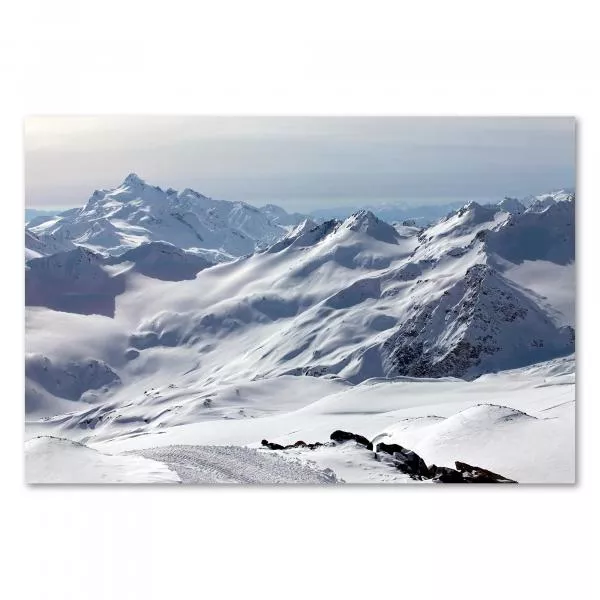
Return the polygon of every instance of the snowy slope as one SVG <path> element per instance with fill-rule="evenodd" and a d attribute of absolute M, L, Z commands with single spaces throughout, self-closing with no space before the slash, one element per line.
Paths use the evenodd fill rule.
<path fill-rule="evenodd" d="M 42 437 L 27 441 L 25 445 L 25 468 L 26 482 L 30 484 L 46 484 L 57 483 L 64 484 L 83 483 L 87 484 L 108 483 L 178 483 L 180 480 L 177 475 L 164 464 L 135 455 L 117 456 L 102 453 L 73 441 L 54 437 Z"/>
<path fill-rule="evenodd" d="M 121 384 L 121 380 L 114 370 L 103 361 L 95 359 L 84 359 L 56 364 L 43 355 L 28 353 L 25 360 L 26 396 L 26 409 L 28 413 L 48 412 L 55 408 L 55 402 L 64 409 L 69 404 L 63 400 L 75 402 L 84 399 L 92 402 L 95 398 L 94 392 L 107 392 L 112 388 Z M 76 408 L 71 406 L 71 410 Z"/>
<path fill-rule="evenodd" d="M 399 443 L 415 450 L 430 464 L 453 466 L 454 461 L 461 460 L 490 469 L 523 483 L 574 482 L 575 406 L 574 359 L 567 357 L 523 369 L 485 376 L 473 382 L 453 379 L 374 379 L 353 386 L 341 380 L 319 381 L 314 378 L 281 378 L 250 383 L 220 399 L 214 396 L 214 411 L 230 410 L 229 417 L 210 413 L 210 405 L 188 419 L 186 424 L 172 425 L 179 422 L 174 410 L 165 412 L 148 424 L 138 421 L 77 424 L 75 415 L 28 423 L 29 436 L 52 434 L 79 440 L 103 453 L 111 454 L 185 445 L 200 446 L 247 446 L 259 449 L 263 438 L 282 444 L 292 444 L 298 440 L 327 442 L 332 431 L 339 429 L 360 432 L 372 440 Z M 405 475 L 374 459 L 373 453 L 350 443 L 342 446 L 327 446 L 313 450 L 300 448 L 279 454 L 306 461 L 322 470 L 331 468 L 343 481 L 363 483 L 412 482 Z M 168 461 L 168 456 L 152 451 L 145 455 Z M 257 413 L 248 410 L 252 405 Z"/>
<path fill-rule="evenodd" d="M 37 258 L 72 249 L 76 246 L 68 240 L 57 238 L 51 234 L 44 234 L 36 235 L 32 230 L 25 229 L 25 261 L 30 260 L 32 258 Z M 48 222 L 47 218 L 42 220 L 44 223 Z"/>
<path fill-rule="evenodd" d="M 30 259 L 26 264 L 25 277 L 25 306 L 44 306 L 58 311 L 85 314 L 96 314 L 114 317 L 116 297 L 125 291 L 132 274 L 138 273 L 150 278 L 166 281 L 193 280 L 198 272 L 214 265 L 209 260 L 194 253 L 186 251 L 164 242 L 148 242 L 127 251 L 119 256 L 105 256 L 94 252 L 82 246 L 76 246 L 71 250 Z"/>
<path fill-rule="evenodd" d="M 198 272 L 213 265 L 209 260 L 192 252 L 188 252 L 166 242 L 149 242 L 127 251 L 117 257 L 110 257 L 104 260 L 104 265 L 118 265 L 123 267 L 117 271 L 123 274 L 123 268 L 137 272 L 152 278 L 168 281 L 177 281 L 194 279 Z"/>
<path fill-rule="evenodd" d="M 96 314 L 113 316 L 115 308 L 115 297 L 125 290 L 123 277 L 112 277 L 103 267 L 103 257 L 83 247 L 76 247 L 72 250 L 29 260 L 25 272 L 25 306 L 44 306 L 55 310 L 85 314 Z"/>

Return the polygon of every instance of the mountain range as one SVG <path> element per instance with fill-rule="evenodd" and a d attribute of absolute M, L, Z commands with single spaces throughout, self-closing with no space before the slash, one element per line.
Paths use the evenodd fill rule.
<path fill-rule="evenodd" d="M 31 236 L 26 238 L 26 249 L 41 255 L 54 253 L 58 246 L 65 250 L 74 245 L 86 247 L 94 251 L 118 256 L 141 244 L 158 241 L 165 242 L 204 256 L 217 263 L 254 252 L 258 248 L 275 241 L 287 233 L 288 228 L 304 219 L 301 215 L 291 214 L 270 204 L 260 209 L 245 203 L 214 200 L 189 189 L 179 192 L 171 188 L 165 190 L 148 184 L 132 172 L 118 187 L 110 190 L 96 190 L 81 209 L 71 209 L 54 216 L 40 215 L 27 222 L 26 230 Z"/>
<path fill-rule="evenodd" d="M 278 383 L 290 394 L 290 380 L 320 390 L 368 385 L 380 381 L 469 381 L 567 358 L 575 349 L 575 199 L 573 193 L 544 194 L 524 201 L 508 198 L 493 206 L 469 202 L 427 227 L 386 222 L 369 210 L 360 210 L 345 218 L 317 222 L 271 205 L 259 209 L 243 203 L 212 200 L 193 191 L 162 190 L 131 174 L 114 190 L 95 191 L 82 209 L 73 209 L 55 217 L 39 216 L 26 225 L 26 409 L 31 418 L 87 443 L 157 432 L 167 427 L 214 420 L 266 417 L 280 402 L 243 401 L 245 385 L 263 391 Z"/>

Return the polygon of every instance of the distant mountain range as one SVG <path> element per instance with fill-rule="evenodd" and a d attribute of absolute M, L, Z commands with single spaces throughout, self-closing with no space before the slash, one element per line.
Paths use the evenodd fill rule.
<path fill-rule="evenodd" d="M 178 192 L 171 188 L 166 190 L 150 185 L 132 173 L 116 188 L 109 190 L 96 190 L 82 209 L 71 209 L 54 216 L 40 215 L 33 217 L 25 226 L 31 237 L 25 238 L 30 257 L 47 254 L 77 245 L 102 253 L 120 255 L 144 243 L 161 241 L 204 256 L 212 261 L 217 262 L 252 253 L 257 249 L 282 237 L 293 226 L 305 218 L 301 215 L 291 215 L 279 207 L 268 205 L 260 209 L 245 203 L 214 200 L 189 189 Z"/>
<path fill-rule="evenodd" d="M 228 232 L 227 236 L 246 235 L 257 242 L 257 246 L 271 241 L 281 230 L 293 227 L 307 218 L 320 222 L 332 219 L 343 219 L 360 210 L 368 210 L 384 221 L 393 222 L 413 221 L 420 227 L 429 225 L 464 205 L 461 201 L 441 204 L 409 205 L 405 202 L 325 208 L 314 210 L 308 214 L 290 213 L 276 205 L 268 204 L 259 208 L 242 202 L 215 201 L 187 188 L 180 194 L 169 188 L 167 192 L 175 214 L 178 214 L 177 198 L 187 197 L 192 212 L 198 211 L 199 218 L 211 229 L 229 227 L 237 233 Z M 94 209 L 94 205 L 115 201 L 129 201 L 133 195 L 139 194 L 140 204 L 138 209 L 157 220 L 164 216 L 164 207 L 158 202 L 158 211 L 162 216 L 157 215 L 156 192 L 152 201 L 153 191 L 161 193 L 161 188 L 151 186 L 134 174 L 130 174 L 117 189 L 97 191 L 89 200 L 85 210 L 78 216 L 76 230 L 80 231 L 86 220 L 90 223 L 103 214 L 102 210 Z M 508 212 L 522 210 L 535 203 L 539 206 L 552 202 L 566 199 L 575 193 L 571 187 L 539 195 L 530 195 L 520 199 L 507 197 L 499 203 Z M 48 221 L 48 217 L 61 217 L 70 220 L 74 210 L 61 211 L 25 209 L 25 220 L 31 230 Z M 252 243 L 234 243 L 225 241 L 225 255 L 237 256 L 241 249 L 251 249 Z M 218 234 L 203 244 L 186 246 L 190 248 L 209 248 L 220 241 Z M 135 225 L 144 227 L 140 217 L 129 215 L 125 219 Z M 173 231 L 171 236 L 164 232 L 162 237 L 171 237 L 170 241 L 178 245 L 181 241 L 177 232 Z M 36 231 L 40 235 L 54 232 L 54 225 Z M 217 214 L 224 220 L 210 224 L 208 216 Z M 121 216 L 113 211 L 103 215 L 111 221 Z M 257 222 L 256 211 L 262 214 L 270 224 Z M 245 221 L 252 224 L 246 232 L 240 225 Z M 100 237 L 98 230 L 91 238 L 95 239 Z M 112 251 L 120 251 L 118 244 Z"/>

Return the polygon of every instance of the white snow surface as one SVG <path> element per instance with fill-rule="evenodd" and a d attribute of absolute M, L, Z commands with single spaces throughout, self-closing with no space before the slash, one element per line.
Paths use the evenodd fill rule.
<path fill-rule="evenodd" d="M 204 400 L 196 401 L 198 413 L 181 423 L 181 405 L 155 398 L 158 405 L 142 414 L 154 415 L 147 424 L 141 414 L 136 420 L 127 406 L 65 415 L 43 420 L 30 421 L 27 426 L 28 435 L 55 435 L 78 440 L 103 453 L 116 454 L 132 451 L 144 451 L 144 456 L 172 464 L 171 448 L 182 446 L 246 446 L 259 449 L 262 438 L 284 445 L 298 440 L 327 442 L 332 431 L 339 429 L 360 433 L 377 442 L 398 443 L 416 451 L 429 464 L 452 466 L 458 460 L 486 468 L 522 483 L 573 483 L 575 478 L 575 400 L 574 357 L 568 357 L 514 371 L 484 376 L 472 382 L 454 379 L 373 379 L 354 386 L 343 381 L 289 376 L 253 382 L 236 390 L 226 390 L 206 406 Z M 313 469 L 333 471 L 338 479 L 350 483 L 413 482 L 389 465 L 374 459 L 373 453 L 351 442 L 311 450 L 302 448 L 275 452 L 260 450 L 260 454 L 278 454 L 304 461 Z M 241 482 L 250 477 L 239 472 L 236 479 Z M 214 481 L 209 474 L 200 474 L 208 482 Z M 152 449 L 167 447 L 164 454 Z M 266 474 L 264 482 L 274 482 Z"/>
<path fill-rule="evenodd" d="M 88 484 L 107 483 L 174 483 L 179 482 L 178 476 L 163 464 L 137 455 L 115 456 L 102 453 L 78 443 L 65 439 L 47 436 L 28 440 L 25 444 L 25 465 L 26 483 L 31 484 L 50 484 L 54 483 L 67 484 L 84 483 Z"/>

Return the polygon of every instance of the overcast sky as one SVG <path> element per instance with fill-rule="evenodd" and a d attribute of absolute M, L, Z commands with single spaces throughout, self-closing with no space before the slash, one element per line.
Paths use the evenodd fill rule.
<path fill-rule="evenodd" d="M 504 195 L 521 196 L 575 185 L 575 120 L 570 118 L 340 117 L 200 117 L 107 116 L 103 117 L 30 117 L 25 124 L 26 178 L 26 206 L 38 208 L 64 208 L 83 205 L 95 189 L 116 187 L 129 172 L 135 172 L 151 184 L 179 189 L 189 187 L 214 198 L 245 201 L 257 205 L 274 202 L 289 210 L 306 211 L 330 206 L 361 205 L 394 202 L 413 204 L 500 200 Z"/>

